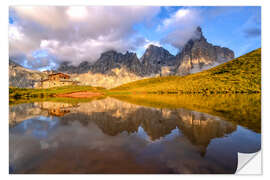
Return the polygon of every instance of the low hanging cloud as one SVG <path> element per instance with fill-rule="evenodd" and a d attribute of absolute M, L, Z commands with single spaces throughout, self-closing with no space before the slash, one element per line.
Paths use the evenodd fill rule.
<path fill-rule="evenodd" d="M 72 62 L 72 64 L 76 65 L 83 61 L 88 61 L 93 62 L 98 59 L 101 53 L 108 50 L 114 50 L 124 52 L 128 50 L 135 51 L 138 47 L 143 46 L 147 43 L 145 38 L 138 36 L 133 28 L 134 24 L 139 23 L 146 23 L 152 19 L 159 11 L 159 7 L 138 7 L 134 6 L 124 7 L 119 7 L 115 6 L 111 7 L 82 7 L 78 6 L 70 7 L 26 7 L 16 6 L 10 8 L 10 17 L 16 19 L 9 26 L 9 48 L 10 58 L 17 59 L 17 62 L 22 63 L 23 61 L 37 61 L 42 59 L 33 57 L 33 52 L 40 50 L 47 53 L 48 57 L 42 57 L 44 62 L 52 63 L 52 61 L 57 64 L 66 61 Z M 40 67 L 44 67 L 47 63 L 41 63 Z M 28 64 L 37 64 L 38 63 L 28 62 Z M 38 69 L 38 64 L 34 66 Z M 19 57 L 25 57 L 20 59 Z"/>
<path fill-rule="evenodd" d="M 187 43 L 188 40 L 192 39 L 196 39 L 198 36 L 195 31 L 197 27 L 201 24 L 203 20 L 202 18 L 201 11 L 195 8 L 184 8 L 180 9 L 174 13 L 168 18 L 164 20 L 157 30 L 160 31 L 169 31 L 167 35 L 162 40 L 163 44 L 164 43 L 170 44 L 177 48 L 181 50 L 183 46 Z"/>
<path fill-rule="evenodd" d="M 145 42 L 147 43 L 144 45 L 144 49 L 146 49 L 151 45 L 158 46 L 156 47 L 161 47 L 161 44 L 157 41 L 151 41 L 147 39 L 146 40 Z"/>

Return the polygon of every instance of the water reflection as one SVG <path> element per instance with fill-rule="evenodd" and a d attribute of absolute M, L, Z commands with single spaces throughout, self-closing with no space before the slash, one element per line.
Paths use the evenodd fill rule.
<path fill-rule="evenodd" d="M 181 108 L 174 109 L 145 107 L 120 101 L 112 98 L 108 98 L 87 103 L 78 103 L 42 102 L 18 105 L 10 107 L 10 121 L 13 125 L 10 129 L 10 165 L 13 173 L 234 173 L 237 166 L 237 152 L 257 152 L 260 148 L 260 135 L 233 123 L 226 121 L 219 117 Z M 25 109 L 25 113 L 22 113 L 21 109 Z"/>

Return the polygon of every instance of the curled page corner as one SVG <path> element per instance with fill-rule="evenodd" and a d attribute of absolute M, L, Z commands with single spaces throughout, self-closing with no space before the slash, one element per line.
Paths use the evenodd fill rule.
<path fill-rule="evenodd" d="M 238 153 L 238 162 L 237 169 L 235 173 L 235 174 L 246 175 L 260 175 L 262 174 L 261 157 L 261 151 L 257 151 L 259 152 L 251 153 Z"/>

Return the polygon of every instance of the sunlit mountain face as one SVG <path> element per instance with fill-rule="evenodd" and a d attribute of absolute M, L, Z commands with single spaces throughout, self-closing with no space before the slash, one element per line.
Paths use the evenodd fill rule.
<path fill-rule="evenodd" d="M 111 98 L 75 103 L 48 101 L 13 105 L 10 109 L 10 143 L 10 173 L 234 173 L 237 167 L 237 152 L 249 153 L 259 151 L 261 146 L 260 140 L 261 135 L 236 123 L 228 121 L 223 117 L 183 108 L 160 108 L 134 104 Z"/>

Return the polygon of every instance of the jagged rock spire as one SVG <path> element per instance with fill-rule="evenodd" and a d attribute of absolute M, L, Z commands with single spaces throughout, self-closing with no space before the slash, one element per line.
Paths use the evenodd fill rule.
<path fill-rule="evenodd" d="M 195 31 L 195 39 L 203 40 L 206 41 L 206 39 L 203 35 L 202 28 L 199 26 L 198 25 Z"/>
<path fill-rule="evenodd" d="M 183 47 L 181 52 L 176 56 L 178 64 L 176 68 L 176 74 L 179 75 L 187 75 L 187 74 L 199 72 L 217 65 L 218 64 L 226 62 L 234 58 L 234 52 L 230 49 L 212 45 L 212 44 L 207 42 L 206 38 L 203 35 L 202 30 L 200 26 L 198 26 L 195 31 L 195 37 L 188 41 L 184 47 Z"/>

